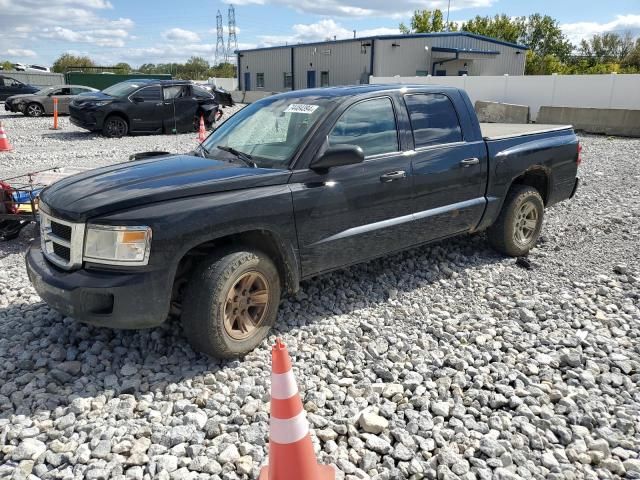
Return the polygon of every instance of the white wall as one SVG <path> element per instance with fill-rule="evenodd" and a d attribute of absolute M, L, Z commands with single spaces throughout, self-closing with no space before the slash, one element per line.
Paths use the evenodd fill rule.
<path fill-rule="evenodd" d="M 210 77 L 207 83 L 224 89 L 228 91 L 233 91 L 238 89 L 238 78 L 222 78 Z"/>
<path fill-rule="evenodd" d="M 607 74 L 603 75 L 553 75 L 531 76 L 474 76 L 452 77 L 370 77 L 370 84 L 436 84 L 460 87 L 466 90 L 473 104 L 478 100 L 501 102 L 530 106 L 531 120 L 536 119 L 540 106 L 586 107 L 599 108 L 640 109 L 640 74 Z"/>
<path fill-rule="evenodd" d="M 65 83 L 64 75 L 60 73 L 40 72 L 32 72 L 0 71 L 0 75 L 7 76 L 24 83 L 39 87 L 42 87 L 58 85 L 64 85 Z"/>

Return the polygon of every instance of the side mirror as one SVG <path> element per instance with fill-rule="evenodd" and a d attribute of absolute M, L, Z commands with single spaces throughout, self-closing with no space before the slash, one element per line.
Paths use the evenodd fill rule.
<path fill-rule="evenodd" d="M 356 164 L 364 161 L 364 153 L 361 147 L 354 145 L 338 145 L 330 147 L 319 157 L 313 161 L 309 167 L 313 170 L 327 170 L 331 168 L 339 166 Z"/>
<path fill-rule="evenodd" d="M 135 103 L 139 103 L 144 102 L 144 100 L 143 98 L 139 96 L 134 96 L 136 97 L 132 97 L 132 101 Z"/>

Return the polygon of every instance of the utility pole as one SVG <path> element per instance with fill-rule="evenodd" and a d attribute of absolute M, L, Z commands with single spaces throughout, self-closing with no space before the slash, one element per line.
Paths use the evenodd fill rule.
<path fill-rule="evenodd" d="M 238 48 L 236 29 L 235 10 L 233 5 L 229 5 L 228 12 L 228 34 L 227 55 L 226 60 L 228 63 L 230 57 Z"/>
<path fill-rule="evenodd" d="M 216 66 L 222 62 L 226 59 L 226 54 L 223 34 L 223 30 L 222 15 L 219 9 L 216 16 L 217 32 L 217 36 L 215 56 L 215 60 Z"/>
<path fill-rule="evenodd" d="M 451 0 L 448 0 L 447 14 L 446 19 L 446 27 L 445 27 L 447 32 L 449 32 L 449 16 Z"/>

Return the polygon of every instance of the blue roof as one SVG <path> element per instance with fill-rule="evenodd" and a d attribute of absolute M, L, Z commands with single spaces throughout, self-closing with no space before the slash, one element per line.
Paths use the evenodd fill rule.
<path fill-rule="evenodd" d="M 333 44 L 348 42 L 372 40 L 388 40 L 412 38 L 432 37 L 459 36 L 472 38 L 510 47 L 525 50 L 529 50 L 528 46 L 517 44 L 486 36 L 463 31 L 457 32 L 445 32 L 423 33 L 412 34 L 384 35 L 363 37 L 335 40 L 329 40 L 318 42 L 304 43 L 266 47 L 250 49 L 238 50 L 235 53 L 272 50 L 286 48 Z"/>

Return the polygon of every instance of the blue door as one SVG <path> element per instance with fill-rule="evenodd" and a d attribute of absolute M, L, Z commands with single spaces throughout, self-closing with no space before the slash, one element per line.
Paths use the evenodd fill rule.
<path fill-rule="evenodd" d="M 313 70 L 311 70 L 307 72 L 307 88 L 315 88 L 316 86 L 316 72 Z"/>
<path fill-rule="evenodd" d="M 250 91 L 251 89 L 251 76 L 250 72 L 245 72 L 244 75 L 244 90 L 246 91 Z"/>

